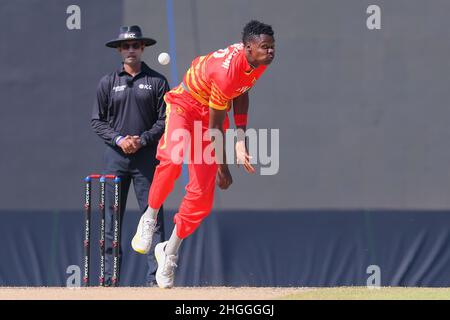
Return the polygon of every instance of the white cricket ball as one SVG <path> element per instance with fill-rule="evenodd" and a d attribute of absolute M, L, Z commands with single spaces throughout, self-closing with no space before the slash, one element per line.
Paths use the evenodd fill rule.
<path fill-rule="evenodd" d="M 159 63 L 162 65 L 167 65 L 170 61 L 170 57 L 168 53 L 164 52 L 163 52 L 159 54 L 158 59 Z"/>

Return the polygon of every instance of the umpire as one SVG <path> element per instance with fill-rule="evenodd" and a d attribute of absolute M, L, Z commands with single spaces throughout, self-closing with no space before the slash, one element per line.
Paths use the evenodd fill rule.
<path fill-rule="evenodd" d="M 156 147 L 165 127 L 165 103 L 163 99 L 164 94 L 169 90 L 168 82 L 164 76 L 149 68 L 141 59 L 145 47 L 153 45 L 157 42 L 150 38 L 143 37 L 139 26 L 121 27 L 118 38 L 106 43 L 106 47 L 117 48 L 122 58 L 122 66 L 117 70 L 105 76 L 101 79 L 97 89 L 97 97 L 94 104 L 91 122 L 92 129 L 107 145 L 104 155 L 105 168 L 103 173 L 121 176 L 121 223 L 123 220 L 129 188 L 132 180 L 141 213 L 146 210 L 148 193 L 153 177 L 155 168 L 158 163 L 156 157 Z M 113 187 L 108 184 L 106 198 L 106 246 L 105 281 L 106 285 L 111 285 L 113 223 Z M 154 250 L 150 250 L 148 257 L 148 269 L 146 281 L 147 286 L 155 285 L 155 275 L 157 267 L 154 255 Z M 159 213 L 155 231 L 153 244 L 163 242 L 163 215 Z"/>

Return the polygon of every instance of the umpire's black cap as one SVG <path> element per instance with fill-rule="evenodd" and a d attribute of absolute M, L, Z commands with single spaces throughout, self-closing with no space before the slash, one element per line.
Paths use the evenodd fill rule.
<path fill-rule="evenodd" d="M 108 47 L 113 48 L 117 48 L 120 44 L 121 42 L 128 41 L 132 40 L 141 41 L 143 42 L 145 46 L 150 46 L 156 44 L 156 40 L 142 36 L 142 33 L 140 27 L 136 25 L 132 25 L 134 26 L 122 26 L 120 29 L 118 38 L 110 41 L 105 44 Z"/>

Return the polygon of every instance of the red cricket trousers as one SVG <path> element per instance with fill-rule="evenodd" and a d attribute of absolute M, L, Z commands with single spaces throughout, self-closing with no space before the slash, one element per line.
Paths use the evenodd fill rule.
<path fill-rule="evenodd" d="M 217 163 L 206 163 L 202 157 L 204 149 L 211 144 L 210 140 L 203 140 L 203 134 L 208 130 L 209 118 L 209 107 L 201 105 L 186 92 L 177 95 L 170 93 L 166 94 L 166 122 L 164 135 L 159 142 L 157 152 L 157 158 L 160 162 L 156 169 L 149 193 L 148 202 L 149 206 L 156 209 L 160 207 L 173 189 L 175 182 L 181 174 L 183 157 L 188 156 L 188 162 L 189 182 L 185 188 L 186 193 L 174 218 L 174 222 L 177 227 L 177 236 L 182 239 L 192 234 L 210 212 L 213 205 L 217 167 Z M 228 128 L 228 116 L 223 126 Z M 194 161 L 200 157 L 200 163 Z M 197 122 L 195 133 L 193 128 Z M 201 135 L 198 134 L 201 128 Z M 180 88 L 178 92 L 184 90 Z"/>

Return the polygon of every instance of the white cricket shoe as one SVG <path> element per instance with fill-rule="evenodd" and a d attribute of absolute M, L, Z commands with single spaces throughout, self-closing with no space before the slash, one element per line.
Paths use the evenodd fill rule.
<path fill-rule="evenodd" d="M 144 254 L 148 253 L 152 244 L 152 240 L 154 231 L 156 224 L 156 219 L 145 219 L 143 214 L 139 222 L 136 233 L 133 238 L 131 243 L 133 250 L 139 253 Z"/>
<path fill-rule="evenodd" d="M 175 272 L 174 272 L 177 265 L 178 255 L 166 255 L 164 250 L 168 242 L 169 241 L 165 241 L 156 245 L 155 250 L 155 256 L 157 261 L 158 267 L 156 273 L 156 282 L 160 288 L 172 288 L 174 285 Z"/>

